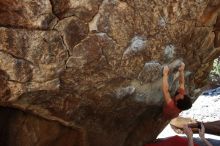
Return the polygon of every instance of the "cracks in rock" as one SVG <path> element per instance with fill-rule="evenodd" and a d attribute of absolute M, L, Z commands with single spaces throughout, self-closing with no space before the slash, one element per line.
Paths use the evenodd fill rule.
<path fill-rule="evenodd" d="M 42 118 L 50 121 L 54 121 L 59 123 L 64 126 L 68 127 L 75 130 L 79 130 L 81 132 L 83 131 L 82 127 L 78 126 L 78 125 L 71 121 L 71 122 L 64 120 L 58 117 L 56 117 L 51 114 L 49 115 L 48 111 L 46 110 L 41 109 L 41 111 L 38 107 L 33 106 L 29 104 L 25 104 L 13 102 L 14 103 L 6 102 L 0 102 L 0 105 L 1 107 L 14 108 L 18 110 L 38 116 Z M 40 112 L 38 111 L 40 110 Z"/>
<path fill-rule="evenodd" d="M 53 78 L 55 79 L 51 79 L 43 81 L 29 81 L 23 82 L 15 80 L 9 79 L 7 81 L 21 84 L 25 84 L 36 83 L 41 84 L 49 82 L 56 80 L 59 80 L 59 78 Z"/>
<path fill-rule="evenodd" d="M 15 80 L 9 79 L 6 81 L 17 83 L 22 84 L 29 83 L 27 82 L 23 82 Z"/>
<path fill-rule="evenodd" d="M 61 39 L 65 49 L 66 49 L 68 57 L 67 58 L 64 62 L 65 62 L 65 69 L 67 69 L 67 62 L 70 56 L 70 51 L 68 46 L 66 42 L 65 41 L 64 37 L 61 33 L 60 35 Z"/>
<path fill-rule="evenodd" d="M 65 49 L 66 49 L 67 53 L 67 55 L 68 55 L 66 60 L 64 61 L 65 63 L 65 69 L 67 69 L 67 62 L 71 55 L 70 56 L 70 51 L 68 46 L 65 42 L 64 37 L 61 33 L 61 39 Z"/>
<path fill-rule="evenodd" d="M 103 0 L 99 7 L 98 7 L 98 10 L 96 14 L 94 14 L 94 16 L 92 16 L 92 19 L 88 23 L 89 24 L 89 30 L 91 31 L 90 29 L 90 26 L 94 21 L 97 21 L 97 20 L 95 20 L 96 18 L 99 17 L 100 14 L 101 13 L 101 10 L 103 8 L 105 3 L 107 0 Z M 98 31 L 98 30 L 92 30 L 92 31 Z M 96 27 L 97 27 L 97 24 L 96 24 Z M 98 28 L 95 28 L 98 29 Z M 97 22 L 96 22 L 97 23 Z"/>
<path fill-rule="evenodd" d="M 70 49 L 68 45 L 65 41 L 64 36 L 65 35 L 61 34 L 63 33 L 58 30 L 54 28 L 53 30 L 57 32 L 60 36 L 62 43 L 67 53 L 67 57 L 68 56 L 66 60 L 64 61 L 65 63 L 65 69 L 67 69 L 67 62 L 70 56 L 71 56 L 70 53 Z"/>
<path fill-rule="evenodd" d="M 56 28 L 56 27 L 60 21 L 59 19 L 52 27 L 52 30 L 59 32 Z"/>
<path fill-rule="evenodd" d="M 51 11 L 53 15 L 57 18 L 57 20 L 53 26 L 52 25 L 52 30 L 54 30 L 54 29 L 58 23 L 59 23 L 60 19 L 55 13 L 55 12 L 52 0 L 49 0 L 51 7 Z"/>
<path fill-rule="evenodd" d="M 79 20 L 85 24 L 88 23 L 86 21 L 81 19 L 77 16 L 73 15 L 67 17 L 63 17 L 63 18 L 58 20 L 56 23 L 55 25 L 54 23 L 54 27 L 53 25 L 52 30 L 58 31 L 56 28 L 59 22 L 65 20 L 63 19 L 67 19 L 73 17 L 77 18 Z"/>
<path fill-rule="evenodd" d="M 220 55 L 220 47 L 216 48 L 212 48 L 214 49 L 209 53 L 208 54 L 204 59 L 202 56 L 197 56 L 196 53 L 197 55 L 196 50 L 196 49 L 193 50 L 194 54 L 193 56 L 197 57 L 197 61 L 198 59 L 202 65 L 203 64 L 207 63 L 207 61 L 212 60 L 214 58 L 216 57 L 214 56 L 218 56 L 219 53 Z M 195 28 L 206 28 L 210 30 L 210 32 L 213 32 L 214 30 L 214 26 L 197 26 L 195 22 Z M 191 38 L 190 39 L 191 41 Z"/>
<path fill-rule="evenodd" d="M 216 48 L 214 48 L 207 56 L 207 57 L 203 59 L 202 63 L 204 64 L 205 63 L 209 60 L 213 59 L 213 60 L 218 56 L 220 55 L 220 47 Z"/>
<path fill-rule="evenodd" d="M 17 30 L 15 29 L 20 30 L 24 30 L 37 31 L 49 31 L 49 29 L 42 28 L 36 27 L 29 27 L 21 26 L 7 25 L 0 25 L 0 28 L 14 29 Z"/>
<path fill-rule="evenodd" d="M 81 18 L 76 15 L 73 14 L 69 16 L 65 16 L 61 18 L 60 18 L 58 22 L 64 19 L 70 18 L 71 17 L 75 17 L 81 21 L 85 22 L 85 21 L 81 19 Z"/>
<path fill-rule="evenodd" d="M 107 33 L 105 32 L 100 32 L 106 34 L 107 37 L 111 39 L 114 43 L 120 47 L 122 47 L 117 41 L 116 39 L 115 39 Z"/>
<path fill-rule="evenodd" d="M 114 42 L 114 44 L 118 45 L 120 48 L 121 46 L 122 45 L 118 44 L 117 40 L 116 40 L 107 33 L 105 32 L 97 32 L 95 33 L 90 33 L 82 40 L 76 45 L 73 47 L 75 47 L 81 43 L 86 39 L 88 38 L 88 36 L 95 34 L 95 35 L 102 34 L 106 35 L 107 37 L 108 38 Z"/>
<path fill-rule="evenodd" d="M 123 51 L 123 53 L 121 55 L 119 63 L 119 67 L 121 67 L 122 63 L 122 62 L 124 58 L 125 51 Z M 130 43 L 128 43 L 127 46 L 123 47 L 125 48 L 128 48 L 130 45 Z"/>
<path fill-rule="evenodd" d="M 56 29 L 54 29 L 55 27 L 59 22 L 58 20 L 52 27 L 50 30 L 50 28 L 46 28 L 32 27 L 17 26 L 9 25 L 0 25 L 0 29 L 3 28 L 9 29 L 20 30 L 35 31 L 44 31 L 48 32 L 49 31 L 54 31 L 52 30 L 56 31 Z"/>
<path fill-rule="evenodd" d="M 108 65 L 109 65 L 109 61 L 107 56 L 104 52 L 102 47 L 101 46 L 101 51 L 102 55 L 105 59 Z"/>
<path fill-rule="evenodd" d="M 56 14 L 54 8 L 54 6 L 52 0 L 49 0 L 51 5 L 51 11 L 54 16 L 58 19 L 58 22 L 63 19 L 71 17 L 78 17 L 76 18 L 81 19 L 79 17 L 73 14 L 69 16 L 65 16 L 61 18 L 57 15 Z M 71 10 L 70 8 L 69 10 Z"/>
<path fill-rule="evenodd" d="M 49 0 L 49 1 L 51 5 L 51 11 L 53 15 L 57 18 L 58 18 L 59 21 L 59 17 L 55 14 L 55 12 L 52 0 Z"/>
<path fill-rule="evenodd" d="M 106 36 L 114 42 L 115 46 L 115 48 L 119 47 L 121 48 L 123 47 L 119 44 L 118 43 L 113 37 L 109 36 L 109 34 L 104 32 L 99 32 L 105 34 Z M 121 56 L 120 54 L 121 58 L 120 56 L 119 66 L 118 67 L 122 66 L 121 65 L 122 59 L 124 53 L 123 51 Z M 106 55 L 104 55 L 108 64 L 109 64 L 109 61 Z M 102 54 L 104 54 L 103 47 L 102 49 Z"/>
<path fill-rule="evenodd" d="M 58 19 L 58 21 L 55 25 L 60 21 L 67 18 L 71 17 L 75 17 L 82 21 L 85 21 L 83 20 L 78 16 L 74 14 L 73 14 L 66 16 L 62 16 L 62 18 L 61 18 L 57 15 L 56 14 L 54 8 L 54 6 L 52 0 L 49 0 L 51 5 L 51 11 L 54 16 Z M 94 14 L 94 16 L 91 16 L 91 21 L 95 16 L 97 14 Z M 74 11 L 74 8 L 70 8 L 70 9 L 67 10 L 70 11 L 73 9 Z M 90 23 L 88 22 L 87 22 L 85 23 Z M 102 0 L 104 1 L 106 0 Z M 90 21 L 89 19 L 88 21 Z"/>
<path fill-rule="evenodd" d="M 13 54 L 8 52 L 4 50 L 0 50 L 0 52 L 4 53 L 5 54 L 9 55 L 13 58 L 18 60 L 22 60 L 32 65 L 33 66 L 35 66 L 34 63 L 24 58 L 19 57 L 14 55 Z"/>
<path fill-rule="evenodd" d="M 99 32 L 97 27 L 97 23 L 99 18 L 96 17 L 100 17 L 101 13 L 102 10 L 105 5 L 108 1 L 107 0 L 103 0 L 101 5 L 99 6 L 98 11 L 93 17 L 92 20 L 88 23 L 89 25 L 90 32 L 93 31 L 97 31 L 97 33 L 102 33 L 104 34 L 114 42 L 117 46 L 122 47 L 120 44 L 119 46 L 119 44 L 116 39 L 115 39 L 107 32 Z M 129 5 L 125 2 L 129 7 L 131 7 L 131 9 L 135 9 L 131 6 Z M 91 29 L 92 26 L 90 25 L 95 25 L 93 29 Z M 96 24 L 91 24 L 94 23 Z M 123 52 L 122 55 L 123 57 Z M 119 2 L 121 2 L 120 0 Z M 120 60 L 122 60 L 121 58 Z"/>
<path fill-rule="evenodd" d="M 51 30 L 57 30 L 55 28 L 59 22 L 59 18 L 51 28 Z"/>

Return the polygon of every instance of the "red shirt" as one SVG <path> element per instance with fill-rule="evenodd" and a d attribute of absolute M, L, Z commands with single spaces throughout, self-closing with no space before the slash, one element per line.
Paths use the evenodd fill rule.
<path fill-rule="evenodd" d="M 173 100 L 170 101 L 170 102 L 163 107 L 163 114 L 164 118 L 168 119 L 172 119 L 176 117 L 178 117 L 178 116 L 181 111 L 181 110 L 177 108 Z"/>
<path fill-rule="evenodd" d="M 178 117 L 178 116 L 181 111 L 178 107 L 177 109 L 176 103 L 175 105 L 174 100 L 171 100 L 170 102 L 166 104 L 163 108 L 163 115 L 165 119 L 172 119 L 176 117 Z M 185 93 L 184 89 L 179 88 L 178 91 L 179 94 L 184 95 Z"/>
<path fill-rule="evenodd" d="M 159 141 L 155 143 L 150 144 L 146 144 L 143 146 L 188 146 L 188 139 L 186 138 L 181 137 L 177 136 L 173 136 L 168 138 L 167 138 L 163 140 Z M 199 146 L 199 145 L 194 143 L 194 146 Z"/>

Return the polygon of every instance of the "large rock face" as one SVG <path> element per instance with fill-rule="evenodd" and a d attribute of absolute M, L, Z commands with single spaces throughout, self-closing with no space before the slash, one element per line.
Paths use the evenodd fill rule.
<path fill-rule="evenodd" d="M 163 65 L 169 64 L 171 68 L 170 79 L 171 93 L 175 92 L 177 83 L 172 77 L 176 74 L 175 69 L 181 59 L 186 65 L 186 90 L 195 99 L 202 90 L 201 89 L 205 84 L 214 59 L 220 55 L 220 0 L 193 0 L 189 1 L 175 0 L 153 0 L 149 1 L 141 0 L 65 0 L 61 1 L 55 0 L 0 0 L 0 103 L 1 107 L 0 112 L 0 121 L 1 145 L 18 146 L 22 145 L 27 146 L 35 145 L 40 146 L 61 146 L 65 145 L 84 146 L 141 146 L 145 143 L 153 141 L 169 121 L 163 120 L 161 115 L 163 103 L 161 87 L 162 69 Z"/>

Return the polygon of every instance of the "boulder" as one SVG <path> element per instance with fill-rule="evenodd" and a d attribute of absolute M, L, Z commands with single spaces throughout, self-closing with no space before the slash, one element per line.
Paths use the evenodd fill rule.
<path fill-rule="evenodd" d="M 207 77 L 212 67 L 213 60 L 220 55 L 219 36 L 220 0 L 194 0 L 188 1 L 174 0 L 154 0 L 150 1 L 140 0 L 66 0 L 62 1 L 54 0 L 3 0 L 0 4 L 0 116 L 5 118 L 0 118 L 0 144 L 17 146 L 21 145 L 56 146 L 70 145 L 79 146 L 141 146 L 145 143 L 152 142 L 170 121 L 162 118 L 162 109 L 164 101 L 161 88 L 163 66 L 167 64 L 171 68 L 169 82 L 172 96 L 178 87 L 178 81 L 174 78 L 177 74 L 176 69 L 182 60 L 186 64 L 185 75 L 187 93 L 195 100 L 202 91 L 207 82 Z"/>

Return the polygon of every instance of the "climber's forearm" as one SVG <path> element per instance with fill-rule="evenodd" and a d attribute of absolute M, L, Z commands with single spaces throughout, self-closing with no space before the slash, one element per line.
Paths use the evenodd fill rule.
<path fill-rule="evenodd" d="M 206 133 L 220 136 L 220 121 L 216 121 L 212 122 L 209 122 L 203 123 L 205 127 L 206 131 Z M 199 122 L 195 123 L 189 124 L 187 125 L 192 128 L 194 133 L 198 133 L 199 132 L 198 130 L 199 126 L 198 128 Z"/>
<path fill-rule="evenodd" d="M 183 89 L 186 87 L 184 87 L 185 83 L 184 74 L 185 64 L 182 62 L 179 68 L 179 87 Z"/>
<path fill-rule="evenodd" d="M 169 88 L 168 79 L 168 75 L 163 75 L 163 92 L 168 92 Z"/>
<path fill-rule="evenodd" d="M 185 71 L 180 71 L 179 74 L 179 87 L 183 89 L 185 89 L 184 85 L 185 85 L 184 72 Z"/>
<path fill-rule="evenodd" d="M 193 139 L 193 137 L 188 137 L 188 146 L 194 146 Z"/>
<path fill-rule="evenodd" d="M 169 92 L 169 85 L 168 80 L 168 76 L 169 75 L 165 74 L 163 76 L 163 80 L 162 83 L 163 81 L 162 87 L 165 101 L 167 102 L 165 103 L 169 103 L 171 99 Z"/>
<path fill-rule="evenodd" d="M 208 146 L 214 146 L 206 139 L 204 138 L 200 139 Z"/>

